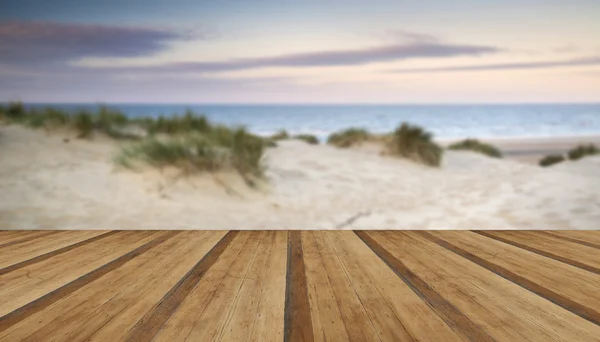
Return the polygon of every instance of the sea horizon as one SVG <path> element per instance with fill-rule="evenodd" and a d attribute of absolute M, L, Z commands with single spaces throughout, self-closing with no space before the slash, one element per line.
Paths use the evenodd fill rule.
<path fill-rule="evenodd" d="M 374 104 L 264 104 L 174 103 L 170 104 L 144 103 L 105 103 L 99 102 L 65 103 L 32 103 L 24 103 L 26 107 L 35 108 L 53 107 L 68 111 L 93 110 L 101 106 L 106 106 L 120 111 L 132 118 L 147 116 L 151 117 L 181 115 L 188 109 L 199 115 L 206 115 L 212 122 L 235 126 L 244 126 L 254 133 L 261 135 L 270 135 L 284 129 L 291 134 L 313 134 L 323 142 L 331 133 L 351 127 L 360 127 L 375 133 L 383 133 L 390 132 L 403 122 L 420 125 L 432 133 L 436 139 L 446 140 L 471 137 L 483 139 L 544 138 L 600 135 L 600 103 L 575 103 L 511 104 L 507 103 L 495 104 Z"/>

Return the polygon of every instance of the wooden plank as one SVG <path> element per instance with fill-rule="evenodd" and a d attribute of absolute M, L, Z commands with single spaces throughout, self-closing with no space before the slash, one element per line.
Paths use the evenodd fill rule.
<path fill-rule="evenodd" d="M 513 246 L 497 241 L 490 241 L 485 237 L 473 233 L 453 231 L 427 232 L 418 232 L 418 233 L 433 242 L 507 279 L 596 324 L 600 324 L 600 291 L 597 291 L 597 287 L 600 282 L 600 276 L 591 273 Z"/>
<path fill-rule="evenodd" d="M 249 269 L 246 273 L 242 282 L 240 289 L 235 297 L 232 309 L 229 312 L 223 332 L 218 339 L 220 341 L 240 341 L 247 340 L 252 334 L 258 319 L 261 315 L 268 314 L 273 315 L 269 312 L 262 312 L 258 310 L 263 287 L 265 287 L 266 273 L 270 262 L 274 256 L 273 252 L 276 232 L 272 231 L 266 231 L 258 246 L 258 249 Z M 281 307 L 283 314 L 285 294 L 285 287 L 283 292 L 268 294 L 270 296 L 275 296 L 280 295 L 279 302 L 283 304 Z M 283 332 L 284 321 L 282 314 L 279 326 L 275 328 Z M 285 266 L 279 270 L 284 272 L 279 275 L 285 276 Z M 285 254 L 277 257 L 285 257 Z"/>
<path fill-rule="evenodd" d="M 522 340 L 537 341 L 562 340 L 575 341 L 597 341 L 597 336 L 600 336 L 600 327 L 582 318 L 464 258 L 437 245 L 413 232 L 388 232 L 384 233 L 374 233 L 377 239 L 409 268 L 426 282 L 436 291 L 476 324 L 482 327 L 494 340 L 518 341 Z"/>
<path fill-rule="evenodd" d="M 158 244 L 173 236 L 177 232 L 171 232 L 167 233 L 159 233 L 149 235 L 150 239 L 146 238 L 140 238 L 135 242 L 130 244 L 131 247 L 126 254 L 121 254 L 121 250 L 117 249 L 119 257 L 113 259 L 109 262 L 95 269 L 93 263 L 88 261 L 88 264 L 92 264 L 92 271 L 87 273 L 70 273 L 69 276 L 76 278 L 65 284 L 49 292 L 44 288 L 45 295 L 38 297 L 32 301 L 25 301 L 21 300 L 17 303 L 28 303 L 19 305 L 17 309 L 6 314 L 0 317 L 0 332 L 4 331 L 17 323 L 56 302 L 115 269 Z M 15 307 L 12 301 L 8 307 L 9 308 Z M 2 309 L 6 310 L 3 304 Z M 101 258 L 102 263 L 105 258 Z"/>
<path fill-rule="evenodd" d="M 187 232 L 179 233 L 173 237 L 152 247 L 147 251 L 93 282 L 86 285 L 76 291 L 9 329 L 0 335 L 0 339 L 9 336 L 11 340 L 28 341 L 41 341 L 47 336 L 55 336 L 54 341 L 63 341 L 86 340 L 99 329 L 118 318 L 119 323 L 136 318 L 132 325 L 144 314 L 122 317 L 120 312 L 140 305 L 150 298 L 156 299 L 149 306 L 159 301 L 160 297 L 147 290 L 150 287 L 157 291 L 163 289 L 163 294 L 170 290 L 166 286 L 175 284 L 193 265 L 195 253 L 205 253 L 212 245 L 202 246 L 204 239 L 211 241 L 210 237 L 206 238 L 204 233 Z M 121 330 L 119 334 L 112 334 L 111 340 L 123 335 L 127 330 Z M 216 239 L 212 239 L 216 244 Z"/>
<path fill-rule="evenodd" d="M 41 298 L 60 298 L 87 283 L 98 274 L 102 275 L 110 271 L 115 267 L 137 255 L 141 246 L 165 234 L 160 232 L 132 232 L 128 234 L 115 234 L 100 242 L 93 243 L 44 261 L 28 266 L 0 276 L 0 317 L 18 315 L 13 311 L 28 313 L 48 305 L 49 301 Z M 30 274 L 36 274 L 35 278 L 30 277 Z"/>
<path fill-rule="evenodd" d="M 306 281 L 306 277 L 302 245 L 301 232 L 292 230 L 289 234 L 286 285 L 284 341 L 288 342 L 303 341 L 309 342 L 314 340 L 312 325 L 310 314 L 310 306 L 308 298 L 308 289 Z"/>
<path fill-rule="evenodd" d="M 547 234 L 569 241 L 585 245 L 591 247 L 600 249 L 600 232 L 596 231 L 545 231 L 542 233 Z"/>
<path fill-rule="evenodd" d="M 149 341 L 153 339 L 156 334 L 195 287 L 198 283 L 219 258 L 223 252 L 237 235 L 237 231 L 230 231 L 180 280 L 166 295 L 143 316 L 127 334 L 126 341 Z"/>
<path fill-rule="evenodd" d="M 18 269 L 38 263 L 58 255 L 100 240 L 117 233 L 117 231 L 112 231 L 101 234 L 92 234 L 90 238 L 86 238 L 91 235 L 83 234 L 79 234 L 71 241 L 65 242 L 63 239 L 63 242 L 53 246 L 58 247 L 66 243 L 66 247 L 59 248 L 40 255 L 40 249 L 35 249 L 35 252 L 26 253 L 27 257 L 31 257 L 33 254 L 38 256 L 36 256 L 0 269 L 0 276 Z M 21 253 L 21 257 L 23 257 L 23 253 Z M 75 243 L 68 244 L 68 243 L 73 242 Z"/>
<path fill-rule="evenodd" d="M 151 252 L 156 255 L 152 260 L 161 267 L 151 266 L 147 270 L 138 268 L 134 271 L 140 273 L 136 279 L 125 281 L 126 286 L 110 284 L 114 288 L 112 297 L 87 315 L 79 314 L 77 325 L 66 332 L 61 333 L 53 332 L 64 341 L 91 340 L 102 341 L 118 339 L 126 342 L 128 333 L 147 312 L 155 307 L 166 294 L 171 290 L 202 261 L 224 236 L 226 232 L 220 231 L 200 232 L 186 231 L 177 236 L 170 249 L 157 249 Z"/>
<path fill-rule="evenodd" d="M 285 300 L 287 261 L 287 253 L 288 231 L 276 231 L 274 238 L 270 257 L 267 266 L 262 285 L 261 291 L 258 297 L 258 307 L 252 332 L 249 339 L 251 341 L 274 342 L 282 341 L 284 336 L 284 322 Z"/>
<path fill-rule="evenodd" d="M 30 233 L 34 233 L 38 231 L 16 230 L 0 230 L 0 242 L 4 242 L 5 239 L 9 239 L 15 237 L 20 238 L 21 236 L 25 236 L 25 234 Z"/>
<path fill-rule="evenodd" d="M 35 231 L 33 232 L 22 232 L 13 236 L 0 237 L 0 249 L 8 247 L 17 244 L 22 244 L 30 242 L 38 239 L 43 238 L 49 235 L 53 235 L 61 232 L 59 231 Z"/>
<path fill-rule="evenodd" d="M 197 261 L 202 260 L 226 235 L 228 231 L 206 231 L 202 236 L 197 230 L 195 235 L 196 239 L 191 239 L 192 243 L 192 250 L 182 256 L 172 258 L 174 265 L 170 267 L 170 262 L 161 268 L 167 268 L 169 271 L 155 280 L 154 285 L 151 283 L 142 287 L 146 290 L 139 296 L 137 301 L 133 305 L 129 306 L 103 327 L 90 338 L 91 341 L 105 341 L 115 336 L 123 336 L 123 341 L 125 341 L 125 333 L 130 331 L 142 316 L 148 312 L 169 291 L 176 285 L 178 281 L 186 275 L 197 263 Z M 101 315 L 104 311 L 103 307 L 98 310 Z M 117 299 L 115 305 L 121 305 Z"/>
<path fill-rule="evenodd" d="M 10 291 L 20 291 L 16 288 L 22 288 L 20 292 L 28 292 L 28 287 L 32 287 L 36 290 L 36 284 L 43 281 L 50 281 L 69 273 L 72 269 L 76 269 L 85 265 L 80 260 L 92 260 L 114 252 L 115 247 L 120 248 L 127 248 L 126 244 L 143 238 L 147 239 L 150 235 L 159 233 L 143 232 L 122 232 L 110 236 L 102 243 L 97 241 L 81 248 L 75 249 L 48 259 L 15 270 L 4 274 L 0 276 L 0 284 L 3 290 L 0 294 L 0 306 L 2 302 L 3 295 L 8 295 Z M 30 274 L 36 274 L 35 278 L 31 277 Z"/>
<path fill-rule="evenodd" d="M 546 235 L 541 235 L 534 232 L 526 231 L 474 231 L 477 233 L 536 253 L 600 275 L 600 250 L 595 248 L 564 240 Z"/>
<path fill-rule="evenodd" d="M 252 234 L 250 231 L 239 231 L 234 238 L 211 268 L 206 273 L 202 279 L 192 291 L 188 295 L 179 307 L 165 323 L 160 331 L 154 337 L 153 341 L 182 341 L 186 340 L 210 304 L 214 297 L 222 297 L 223 293 L 221 291 L 225 285 L 223 283 L 226 277 L 230 278 L 233 271 L 234 263 L 240 258 L 247 260 L 251 257 L 257 243 L 256 238 L 249 239 Z M 132 340 L 136 335 L 131 334 Z M 196 329 L 203 329 L 201 325 Z M 215 310 L 214 306 L 209 310 Z M 217 308 L 218 312 L 223 308 Z"/>
<path fill-rule="evenodd" d="M 388 305 L 406 330 L 414 340 L 455 341 L 466 341 L 441 319 L 433 309 L 414 292 L 359 238 L 352 231 L 328 231 L 322 233 L 327 236 L 340 260 L 346 269 L 352 281 L 362 276 L 367 277 L 373 293 L 379 293 L 386 302 L 380 306 Z M 374 311 L 374 320 L 386 313 L 382 311 Z M 355 288 L 359 287 L 364 290 L 368 288 L 362 284 L 355 282 Z M 360 298 L 364 303 L 365 299 Z"/>
<path fill-rule="evenodd" d="M 318 244 L 323 253 L 330 253 L 336 257 L 340 265 L 342 270 L 347 276 L 371 321 L 382 341 L 413 341 L 412 337 L 408 332 L 389 304 L 381 294 L 378 288 L 357 264 L 355 257 L 353 253 L 348 253 L 338 245 L 336 250 L 330 239 L 331 235 L 324 232 L 316 232 Z"/>
<path fill-rule="evenodd" d="M 43 231 L 21 230 L 0 230 L 0 244 L 8 243 L 13 241 L 22 239 L 26 237 L 33 237 L 39 234 L 45 232 Z"/>
<path fill-rule="evenodd" d="M 347 341 L 349 338 L 339 306 L 337 298 L 322 260 L 321 253 L 316 243 L 315 232 L 307 231 L 301 233 L 303 252 L 303 257 L 305 265 L 307 289 L 314 340 L 317 342 L 330 341 Z M 373 329 L 372 324 L 369 328 Z"/>
<path fill-rule="evenodd" d="M 42 239 L 37 239 L 28 243 L 13 245 L 9 247 L 0 249 L 0 270 L 9 267 L 60 249 L 68 246 L 110 232 L 104 231 L 65 231 L 58 234 L 47 236 Z"/>
<path fill-rule="evenodd" d="M 318 243 L 327 243 L 315 236 L 315 232 L 311 231 L 302 232 L 303 238 L 307 243 L 307 257 L 320 259 L 321 266 L 315 264 L 315 267 L 323 267 L 323 272 L 327 277 L 336 303 L 348 337 L 355 341 L 375 341 L 380 340 L 376 328 L 371 320 L 367 311 L 360 300 L 352 283 L 347 274 L 343 269 L 337 257 L 332 249 L 323 250 L 323 244 Z M 319 313 L 319 317 L 323 317 L 320 321 L 321 327 L 326 323 L 325 319 L 334 319 L 336 316 L 324 316 Z M 315 292 L 317 297 L 322 296 L 318 287 Z M 319 308 L 311 306 L 311 312 Z M 313 279 L 309 279 L 311 284 Z"/>
<path fill-rule="evenodd" d="M 494 341 L 480 326 L 475 323 L 455 306 L 441 295 L 424 280 L 395 256 L 392 251 L 388 251 L 389 245 L 383 246 L 371 234 L 364 231 L 357 231 L 356 234 L 415 292 L 420 297 L 429 304 L 442 319 L 455 331 L 468 340 L 481 341 Z"/>
<path fill-rule="evenodd" d="M 250 236 L 246 245 L 232 265 L 222 282 L 219 290 L 211 300 L 186 339 L 186 341 L 219 341 L 232 313 L 236 310 L 236 302 L 239 301 L 239 294 L 245 279 L 249 277 L 250 268 L 256 259 L 258 252 L 258 245 L 266 235 L 264 231 L 253 231 Z"/>

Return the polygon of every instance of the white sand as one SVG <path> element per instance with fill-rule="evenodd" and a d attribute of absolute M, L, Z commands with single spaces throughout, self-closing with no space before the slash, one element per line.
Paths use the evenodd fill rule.
<path fill-rule="evenodd" d="M 171 177 L 172 172 L 145 171 L 140 173 L 116 169 L 110 161 L 118 146 L 108 140 L 62 142 L 63 135 L 51 135 L 14 126 L 0 127 L 0 228 L 9 229 L 347 229 L 599 229 L 600 222 L 600 158 L 594 157 L 545 168 L 509 160 L 497 160 L 469 152 L 446 152 L 442 167 L 438 169 L 422 166 L 405 160 L 377 155 L 372 149 L 344 150 L 326 146 L 312 146 L 299 141 L 285 141 L 268 151 L 266 159 L 269 184 L 258 190 L 249 189 L 234 175 Z"/>

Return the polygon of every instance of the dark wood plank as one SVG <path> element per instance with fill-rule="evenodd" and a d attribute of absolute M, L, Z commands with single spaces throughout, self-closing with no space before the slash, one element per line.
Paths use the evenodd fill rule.
<path fill-rule="evenodd" d="M 372 250 L 421 298 L 431 306 L 438 315 L 441 318 L 455 331 L 468 340 L 475 341 L 495 341 L 483 329 L 472 321 L 464 314 L 444 298 L 388 251 L 382 246 L 365 231 L 355 231 L 355 234 Z"/>
<path fill-rule="evenodd" d="M 310 311 L 310 305 L 308 297 L 308 287 L 306 277 L 302 244 L 300 231 L 293 231 L 289 232 L 286 283 L 286 287 L 284 333 L 284 342 L 310 342 L 314 341 L 312 322 Z"/>

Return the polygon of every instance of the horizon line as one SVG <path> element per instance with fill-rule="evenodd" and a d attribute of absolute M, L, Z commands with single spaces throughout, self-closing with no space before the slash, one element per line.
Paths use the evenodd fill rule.
<path fill-rule="evenodd" d="M 536 101 L 529 102 L 525 101 L 517 102 L 338 102 L 308 102 L 304 103 L 286 102 L 279 103 L 277 102 L 251 102 L 247 103 L 241 102 L 137 102 L 139 101 L 127 102 L 93 101 L 70 102 L 54 101 L 15 101 L 10 100 L 6 101 L 0 101 L 0 104 L 21 103 L 27 105 L 29 104 L 34 105 L 93 105 L 200 105 L 223 106 L 441 106 L 486 105 L 506 106 L 517 105 L 600 105 L 600 101 L 553 102 L 540 102 Z"/>

